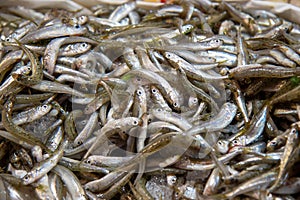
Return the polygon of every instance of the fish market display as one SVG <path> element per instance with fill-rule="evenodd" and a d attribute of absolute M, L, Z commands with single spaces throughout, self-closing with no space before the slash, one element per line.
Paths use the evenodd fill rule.
<path fill-rule="evenodd" d="M 229 199 L 296 199 L 300 197 L 300 138 L 300 25 L 265 10 L 244 9 L 243 3 L 205 0 L 184 0 L 163 4 L 156 4 L 139 1 L 102 1 L 98 4 L 77 9 L 75 1 L 68 9 L 48 4 L 31 7 L 17 5 L 0 7 L 0 108 L 1 112 L 0 135 L 0 199 L 90 200 L 99 199 L 147 200 L 156 199 L 210 199 L 214 200 Z"/>

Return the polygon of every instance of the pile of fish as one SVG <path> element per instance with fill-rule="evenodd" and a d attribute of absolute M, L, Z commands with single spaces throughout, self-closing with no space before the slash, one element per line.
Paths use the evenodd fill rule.
<path fill-rule="evenodd" d="M 300 157 L 300 26 L 265 10 L 243 10 L 243 4 L 238 3 L 214 2 L 207 0 L 183 0 L 157 6 L 153 4 L 143 4 L 139 1 L 113 1 L 92 6 L 75 12 L 57 8 L 42 7 L 34 9 L 18 6 L 0 8 L 0 28 L 1 32 L 0 53 L 0 103 L 1 107 L 0 140 L 0 199 L 67 199 L 144 199 L 295 199 L 300 196 Z"/>

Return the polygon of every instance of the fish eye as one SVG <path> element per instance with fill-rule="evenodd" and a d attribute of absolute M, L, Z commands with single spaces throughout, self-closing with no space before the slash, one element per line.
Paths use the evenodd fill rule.
<path fill-rule="evenodd" d="M 220 141 L 216 142 L 219 144 L 217 145 L 221 145 L 224 144 Z"/>
<path fill-rule="evenodd" d="M 137 119 L 136 121 L 135 119 L 133 122 L 133 125 L 137 125 L 138 123 Z"/>
<path fill-rule="evenodd" d="M 75 27 L 77 29 L 81 28 L 81 26 L 77 24 L 73 27 Z"/>
<path fill-rule="evenodd" d="M 174 107 L 178 107 L 178 105 L 176 102 L 174 103 L 173 104 Z"/>
<path fill-rule="evenodd" d="M 80 15 L 79 20 L 86 20 L 88 18 L 85 16 L 81 16 Z"/>
<path fill-rule="evenodd" d="M 91 164 L 91 162 L 89 159 L 87 160 L 86 161 L 87 164 Z"/>
<path fill-rule="evenodd" d="M 284 32 L 289 33 L 290 31 L 289 27 L 285 27 L 283 28 Z"/>
<path fill-rule="evenodd" d="M 176 177 L 172 177 L 171 182 L 172 183 L 176 183 Z"/>
<path fill-rule="evenodd" d="M 29 180 L 29 176 L 27 175 L 26 174 L 23 178 L 24 181 L 28 181 Z"/>
<path fill-rule="evenodd" d="M 192 27 L 191 26 L 187 26 L 185 30 L 188 31 L 192 29 Z"/>
<path fill-rule="evenodd" d="M 77 144 L 80 145 L 82 144 L 82 141 L 78 141 Z"/>
<path fill-rule="evenodd" d="M 157 109 L 158 112 L 162 112 L 162 109 L 160 108 Z"/>
<path fill-rule="evenodd" d="M 81 47 L 82 46 L 83 47 L 87 47 L 87 44 L 86 43 L 82 43 Z"/>
<path fill-rule="evenodd" d="M 155 89 L 150 90 L 153 92 L 151 93 L 157 93 L 157 90 Z"/>
<path fill-rule="evenodd" d="M 42 107 L 43 109 L 47 109 L 49 107 L 47 105 L 43 105 Z"/>
<path fill-rule="evenodd" d="M 11 157 L 14 159 L 18 159 L 19 161 L 20 156 L 21 156 L 19 152 L 14 152 L 13 156 Z"/>
<path fill-rule="evenodd" d="M 142 91 L 141 90 L 137 90 L 137 95 L 140 95 L 138 96 L 142 95 Z"/>
<path fill-rule="evenodd" d="M 238 144 L 238 141 L 236 140 L 231 141 L 234 143 L 232 144 Z"/>
<path fill-rule="evenodd" d="M 269 144 L 274 145 L 278 144 L 277 143 L 276 141 L 273 141 Z"/>

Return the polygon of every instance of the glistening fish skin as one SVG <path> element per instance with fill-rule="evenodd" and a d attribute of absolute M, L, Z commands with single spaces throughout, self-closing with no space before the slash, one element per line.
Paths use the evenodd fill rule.
<path fill-rule="evenodd" d="M 76 1 L 25 1 L 6 1 L 0 9 L 0 164 L 0 199 L 140 199 L 192 199 L 212 199 L 216 200 L 249 198 L 258 199 L 294 199 L 299 192 L 298 168 L 300 159 L 299 131 L 300 107 L 300 59 L 299 25 L 295 20 L 293 6 L 280 4 L 280 10 L 274 2 L 263 1 L 264 7 L 259 6 L 262 2 L 195 0 L 188 0 L 160 2 L 119 0 L 99 0 L 86 2 Z M 287 7 L 289 15 L 277 14 Z M 268 7 L 271 11 L 261 10 Z"/>

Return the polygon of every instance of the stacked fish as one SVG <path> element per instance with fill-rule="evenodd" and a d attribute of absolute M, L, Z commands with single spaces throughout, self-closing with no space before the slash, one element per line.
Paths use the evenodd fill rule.
<path fill-rule="evenodd" d="M 300 42 L 300 26 L 265 10 L 244 10 L 241 3 L 212 2 L 208 0 L 182 0 L 158 6 L 142 4 L 138 1 L 113 1 L 100 4 L 74 12 L 57 8 L 41 7 L 33 9 L 20 6 L 4 7 L 0 9 L 0 28 L 1 32 L 0 55 L 0 102 L 1 107 L 0 140 L 0 189 L 0 199 L 129 199 L 295 199 L 300 196 L 300 175 L 298 171 L 300 157 Z"/>

